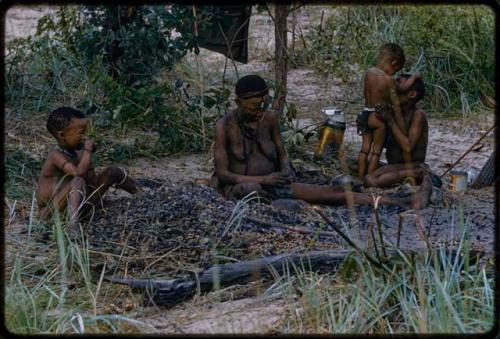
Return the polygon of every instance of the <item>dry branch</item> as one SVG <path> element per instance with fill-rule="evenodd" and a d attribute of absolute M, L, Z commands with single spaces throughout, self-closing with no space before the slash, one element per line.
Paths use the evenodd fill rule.
<path fill-rule="evenodd" d="M 223 287 L 236 284 L 243 284 L 263 278 L 272 278 L 272 272 L 280 274 L 290 271 L 289 267 L 298 267 L 302 270 L 306 269 L 311 271 L 332 272 L 340 265 L 351 251 L 347 250 L 328 250 L 311 252 L 304 254 L 289 253 L 247 261 L 222 265 L 215 265 L 208 269 L 198 273 L 197 278 L 187 279 L 159 280 L 107 278 L 105 280 L 115 283 L 129 285 L 132 289 L 145 291 L 146 302 L 153 304 L 170 307 L 190 298 L 197 292 L 197 284 L 202 292 L 212 291 L 215 287 Z"/>

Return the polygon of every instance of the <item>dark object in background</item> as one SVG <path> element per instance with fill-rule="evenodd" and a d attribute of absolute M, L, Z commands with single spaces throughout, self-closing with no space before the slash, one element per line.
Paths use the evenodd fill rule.
<path fill-rule="evenodd" d="M 471 188 L 476 189 L 485 188 L 483 187 L 491 186 L 496 180 L 498 176 L 495 172 L 495 166 L 496 152 L 494 151 L 486 163 L 481 170 L 481 171 L 475 181 L 472 183 Z"/>
<path fill-rule="evenodd" d="M 223 6 L 216 6 L 221 10 L 216 15 L 213 25 L 209 28 L 199 30 L 197 37 L 198 46 L 216 52 L 223 54 L 227 57 L 239 62 L 244 63 L 248 63 L 248 34 L 251 11 L 251 6 L 231 5 L 225 5 Z M 201 12 L 202 6 L 195 6 L 196 12 Z"/>

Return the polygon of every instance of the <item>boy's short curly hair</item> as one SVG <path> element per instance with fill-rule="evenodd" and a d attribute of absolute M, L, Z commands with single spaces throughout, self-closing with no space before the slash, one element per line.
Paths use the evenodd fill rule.
<path fill-rule="evenodd" d="M 80 111 L 69 107 L 60 107 L 50 112 L 50 113 L 47 119 L 47 123 L 46 125 L 49 132 L 57 139 L 57 132 L 63 130 L 70 122 L 74 118 L 81 119 L 85 118 L 85 114 Z"/>
<path fill-rule="evenodd" d="M 424 98 L 425 96 L 425 85 L 422 79 L 420 78 L 415 80 L 413 84 L 409 89 L 410 90 L 415 90 L 417 94 L 416 93 L 415 101 L 417 102 Z M 406 79 L 408 79 L 412 76 L 409 74 L 401 74 L 400 77 L 402 77 Z"/>
<path fill-rule="evenodd" d="M 406 60 L 405 57 L 404 50 L 399 45 L 392 43 L 387 43 L 382 45 L 379 49 L 378 59 L 381 60 L 381 59 L 390 58 L 397 61 L 400 66 L 404 66 Z"/>

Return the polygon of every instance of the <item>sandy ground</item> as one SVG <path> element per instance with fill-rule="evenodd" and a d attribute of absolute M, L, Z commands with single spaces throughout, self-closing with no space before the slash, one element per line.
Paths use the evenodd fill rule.
<path fill-rule="evenodd" d="M 235 333 L 273 332 L 276 325 L 282 321 L 286 312 L 286 306 L 282 300 L 261 300 L 257 297 L 221 302 L 200 303 L 195 301 L 184 304 L 167 311 L 150 308 L 141 318 L 153 326 L 158 333 Z M 303 123 L 321 121 L 320 109 L 325 106 L 341 106 L 346 114 L 348 122 L 345 140 L 354 153 L 359 149 L 360 139 L 355 133 L 354 118 L 361 105 L 362 99 L 359 93 L 359 81 L 345 84 L 338 79 L 320 77 L 311 69 L 291 69 L 288 76 L 289 87 L 288 102 L 296 104 Z M 493 114 L 476 117 L 466 116 L 462 119 L 448 120 L 435 119 L 430 116 L 430 136 L 427 162 L 438 175 L 446 169 L 446 165 L 455 161 L 493 122 Z M 210 176 L 212 168 L 211 153 L 178 155 L 153 161 L 149 159 L 137 159 L 130 163 L 129 169 L 132 175 L 163 179 L 175 182 L 189 181 Z M 265 15 L 253 15 L 250 26 L 250 60 L 247 65 L 237 63 L 238 74 L 259 73 L 272 80 L 274 38 L 270 18 Z M 36 26 L 36 20 L 51 9 L 43 6 L 20 7 L 8 9 L 6 20 L 6 39 L 32 34 Z M 206 78 L 220 79 L 224 68 L 225 60 L 223 56 L 203 50 L 197 60 L 201 60 L 199 72 Z M 479 170 L 487 160 L 494 147 L 493 133 L 483 141 L 484 146 L 480 151 L 470 153 L 456 169 L 471 170 Z M 311 11 L 304 7 L 298 15 L 303 23 L 302 30 L 306 31 L 310 27 L 318 24 L 320 13 L 317 8 Z M 492 206 L 494 195 L 491 191 L 470 192 L 475 202 L 486 199 L 488 206 Z M 227 66 L 226 77 L 235 79 L 236 75 L 235 67 L 230 61 Z M 189 62 L 196 66 L 196 57 L 191 57 Z M 359 103 L 345 105 L 346 100 Z M 485 231 L 493 233 L 493 224 L 490 230 Z"/>

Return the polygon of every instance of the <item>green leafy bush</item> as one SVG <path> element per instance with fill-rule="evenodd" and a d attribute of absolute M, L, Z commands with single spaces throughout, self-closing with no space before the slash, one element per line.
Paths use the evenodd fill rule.
<path fill-rule="evenodd" d="M 164 153 L 186 150 L 201 150 L 209 144 L 212 128 L 208 128 L 228 106 L 229 92 L 218 87 L 208 87 L 204 92 L 188 90 L 176 73 L 176 66 L 187 53 L 198 50 L 191 29 L 193 23 L 192 6 L 61 6 L 53 16 L 45 16 L 39 21 L 36 36 L 12 41 L 7 45 L 5 80 L 6 103 L 16 115 L 46 113 L 58 106 L 69 105 L 80 109 L 93 117 L 96 127 L 101 130 L 115 128 L 123 130 L 132 127 L 142 127 L 157 130 Z M 199 28 L 207 26 L 214 15 L 208 6 L 197 15 Z"/>
<path fill-rule="evenodd" d="M 385 6 L 343 6 L 335 7 L 336 13 L 327 19 L 323 28 L 312 32 L 306 37 L 307 47 L 297 53 L 297 58 L 304 63 L 312 65 L 319 71 L 346 78 L 358 71 L 349 66 L 356 64 L 361 65 L 361 71 L 375 64 L 378 46 L 386 42 L 394 42 L 404 47 L 408 65 L 402 71 L 419 71 L 427 85 L 428 93 L 425 103 L 428 109 L 440 113 L 460 112 L 467 113 L 480 104 L 479 91 L 492 95 L 494 91 L 495 57 L 494 15 L 492 10 L 485 6 L 444 5 L 422 6 Z"/>

